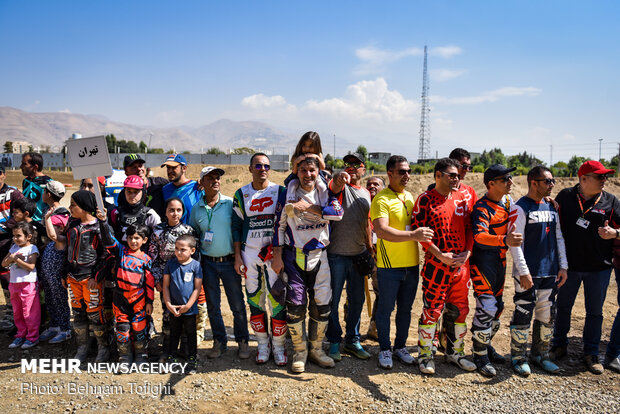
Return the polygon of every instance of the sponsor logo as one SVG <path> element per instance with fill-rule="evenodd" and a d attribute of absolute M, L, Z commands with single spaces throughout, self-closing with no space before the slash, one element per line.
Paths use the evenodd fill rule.
<path fill-rule="evenodd" d="M 311 230 L 324 228 L 326 227 L 326 223 L 318 223 L 316 224 L 312 224 L 298 225 L 296 228 L 296 230 L 300 231 L 307 230 Z"/>
<path fill-rule="evenodd" d="M 260 212 L 264 211 L 264 209 L 274 204 L 273 198 L 269 197 L 262 197 L 264 198 L 253 199 L 250 207 L 249 210 L 253 212 L 257 211 Z"/>

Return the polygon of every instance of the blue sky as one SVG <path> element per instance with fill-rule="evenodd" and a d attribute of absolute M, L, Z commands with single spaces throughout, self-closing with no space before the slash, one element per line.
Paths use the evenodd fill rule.
<path fill-rule="evenodd" d="M 429 46 L 432 152 L 444 157 L 456 145 L 475 151 L 498 146 L 510 155 L 525 150 L 548 162 L 553 144 L 553 161 L 567 160 L 573 153 L 597 158 L 600 138 L 604 159 L 618 152 L 620 101 L 618 70 L 620 59 L 620 3 L 612 1 L 442 1 L 424 2 L 316 1 L 312 2 L 270 1 L 225 2 L 189 1 L 106 1 L 0 1 L 0 104 L 34 112 L 68 111 L 76 113 L 103 115 L 115 121 L 151 126 L 200 126 L 220 119 L 261 120 L 297 136 L 310 129 L 320 132 L 325 147 L 332 148 L 333 135 L 351 143 L 366 145 L 369 151 L 388 151 L 417 159 L 423 55 L 424 44 Z M 337 155 L 343 155 L 348 148 L 339 145 Z"/>

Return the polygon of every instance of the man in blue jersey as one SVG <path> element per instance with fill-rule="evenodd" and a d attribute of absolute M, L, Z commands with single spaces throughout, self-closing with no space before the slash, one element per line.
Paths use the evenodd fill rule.
<path fill-rule="evenodd" d="M 544 199 L 550 195 L 556 182 L 549 168 L 540 165 L 531 169 L 527 175 L 528 187 L 528 194 L 520 199 L 512 206 L 511 217 L 516 216 L 514 232 L 523 234 L 523 244 L 510 248 L 513 259 L 513 276 L 515 284 L 515 293 L 514 297 L 515 309 L 510 327 L 511 333 L 511 361 L 513 369 L 520 375 L 526 377 L 531 373 L 526 356 L 529 331 L 533 314 L 534 320 L 530 360 L 545 371 L 554 374 L 559 372 L 560 368 L 549 359 L 549 350 L 556 310 L 556 290 L 566 282 L 568 263 L 558 214 L 552 203 Z"/>
<path fill-rule="evenodd" d="M 204 196 L 204 192 L 196 181 L 190 179 L 186 176 L 187 168 L 187 162 L 184 156 L 180 154 L 170 154 L 161 166 L 166 167 L 169 183 L 162 188 L 164 202 L 173 197 L 176 197 L 182 200 L 184 207 L 184 212 L 180 222 L 188 224 L 189 219 L 192 207 Z"/>
<path fill-rule="evenodd" d="M 36 205 L 36 209 L 35 213 L 32 217 L 33 220 L 40 222 L 48 207 L 42 198 L 46 183 L 52 179 L 48 176 L 42 173 L 43 167 L 43 158 L 41 154 L 33 152 L 29 152 L 22 155 L 22 162 L 20 166 L 22 173 L 25 177 L 22 184 L 22 192 L 24 196 L 34 201 Z"/>

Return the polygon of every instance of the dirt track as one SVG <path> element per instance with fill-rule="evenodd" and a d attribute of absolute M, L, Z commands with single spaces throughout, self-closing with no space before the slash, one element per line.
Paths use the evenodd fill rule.
<path fill-rule="evenodd" d="M 20 358 L 67 358 L 73 355 L 72 345 L 40 345 L 30 351 L 8 350 L 9 338 L 0 334 L 0 368 L 3 380 L 0 389 L 0 408 L 9 413 L 24 410 L 73 412 L 89 409 L 110 412 L 158 412 L 164 410 L 200 412 L 244 411 L 327 412 L 360 411 L 494 412 L 618 412 L 620 405 L 620 375 L 607 371 L 599 377 L 588 373 L 579 359 L 584 313 L 583 297 L 580 295 L 573 311 L 573 328 L 571 332 L 570 358 L 562 363 L 563 375 L 554 377 L 543 374 L 535 368 L 532 376 L 526 380 L 515 376 L 507 365 L 498 369 L 498 377 L 489 380 L 476 373 L 465 373 L 443 362 L 443 358 L 438 355 L 437 374 L 433 377 L 423 377 L 416 367 L 406 367 L 396 362 L 393 371 L 382 371 L 376 364 L 377 343 L 366 340 L 362 343 L 374 356 L 368 361 L 362 361 L 346 356 L 332 370 L 325 370 L 309 363 L 305 374 L 293 375 L 285 368 L 278 368 L 272 362 L 258 367 L 252 360 L 239 361 L 236 357 L 236 343 L 231 339 L 228 353 L 218 360 L 208 360 L 203 352 L 210 346 L 210 340 L 199 347 L 199 374 L 194 376 L 160 375 L 62 374 L 56 375 L 20 374 Z M 512 297 L 514 286 L 511 278 L 507 277 L 505 298 L 506 309 L 501 319 L 503 325 L 494 343 L 502 354 L 509 354 L 509 337 L 507 325 L 513 310 Z M 612 320 L 618 308 L 616 283 L 611 281 L 604 309 L 602 355 L 608 339 Z M 247 169 L 241 166 L 223 166 L 227 171 L 221 191 L 231 196 L 235 189 L 249 181 Z M 123 394 L 69 394 L 69 383 L 85 385 L 123 386 Z M 417 340 L 417 318 L 421 309 L 420 290 L 414 305 L 408 345 L 412 350 Z M 49 385 L 58 387 L 57 395 L 38 395 L 22 391 L 23 383 L 41 386 Z M 430 175 L 413 177 L 408 189 L 417 195 L 431 182 Z M 163 392 L 132 393 L 131 382 L 144 386 L 145 380 L 155 391 L 158 384 L 165 385 Z M 524 194 L 526 187 L 524 177 L 517 177 L 513 195 L 516 199 Z M 481 174 L 472 174 L 466 181 L 482 194 Z M 620 196 L 620 181 L 616 178 L 607 186 L 608 191 Z M 227 305 L 223 305 L 224 319 L 232 334 L 232 318 Z M 577 179 L 560 179 L 555 192 L 575 183 Z M 8 183 L 20 186 L 21 176 L 10 172 Z M 365 333 L 368 325 L 368 317 L 364 309 L 360 332 Z M 69 175 L 51 174 L 65 183 L 72 181 Z M 160 303 L 156 301 L 155 317 L 159 328 Z M 276 174 L 272 180 L 281 183 L 285 174 Z M 190 171 L 191 178 L 197 178 L 198 165 Z M 472 342 L 468 336 L 465 343 L 468 351 Z M 251 349 L 255 348 L 256 342 L 250 341 Z"/>

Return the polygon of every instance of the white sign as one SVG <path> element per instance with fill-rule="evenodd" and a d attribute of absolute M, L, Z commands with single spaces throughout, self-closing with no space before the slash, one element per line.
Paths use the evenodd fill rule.
<path fill-rule="evenodd" d="M 90 138 L 71 139 L 66 141 L 69 163 L 73 172 L 74 179 L 78 179 L 91 178 L 93 183 L 97 183 L 97 176 L 111 176 L 113 172 L 107 147 L 107 144 L 104 136 L 88 137 Z M 102 195 L 99 191 L 95 191 L 96 200 L 99 210 L 104 211 Z"/>
<path fill-rule="evenodd" d="M 109 176 L 113 174 L 106 141 L 104 136 L 66 140 L 69 162 L 73 171 L 74 179 L 90 178 L 94 176 Z"/>

